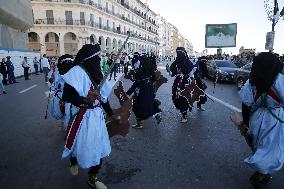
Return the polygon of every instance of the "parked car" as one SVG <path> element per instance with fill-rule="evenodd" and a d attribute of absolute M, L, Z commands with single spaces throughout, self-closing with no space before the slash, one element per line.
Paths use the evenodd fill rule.
<path fill-rule="evenodd" d="M 213 79 L 217 77 L 216 76 L 218 77 L 218 81 L 222 81 L 233 82 L 235 73 L 239 68 L 229 60 L 215 60 L 211 61 L 208 61 L 207 63 L 208 77 Z"/>
<path fill-rule="evenodd" d="M 241 88 L 248 79 L 251 71 L 252 65 L 252 63 L 248 63 L 250 64 L 245 65 L 235 72 L 235 76 L 234 81 L 236 84 L 238 89 L 242 89 Z"/>

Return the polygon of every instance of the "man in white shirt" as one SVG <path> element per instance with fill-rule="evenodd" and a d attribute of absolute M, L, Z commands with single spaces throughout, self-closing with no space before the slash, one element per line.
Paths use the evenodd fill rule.
<path fill-rule="evenodd" d="M 33 64 L 34 64 L 35 74 L 38 75 L 40 74 L 38 74 L 39 64 L 39 60 L 38 62 L 37 57 L 34 57 Z"/>
<path fill-rule="evenodd" d="M 41 65 L 45 78 L 45 82 L 48 83 L 48 79 L 47 75 L 48 75 L 50 69 L 50 65 L 48 59 L 46 58 L 46 54 L 44 54 L 42 59 L 41 60 Z"/>
<path fill-rule="evenodd" d="M 128 71 L 129 59 L 127 54 L 125 54 L 124 63 L 124 73 L 126 77 L 128 73 Z"/>
<path fill-rule="evenodd" d="M 30 80 L 28 77 L 28 72 L 30 67 L 28 63 L 27 57 L 24 57 L 24 60 L 22 62 L 22 66 L 24 69 L 24 74 L 25 80 Z"/>
<path fill-rule="evenodd" d="M 2 84 L 3 79 L 3 76 L 0 72 L 0 96 L 3 92 L 3 94 L 7 94 L 4 87 L 3 82 Z"/>

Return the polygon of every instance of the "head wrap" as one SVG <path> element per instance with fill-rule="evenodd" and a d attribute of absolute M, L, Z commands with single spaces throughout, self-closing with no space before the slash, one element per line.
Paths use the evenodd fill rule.
<path fill-rule="evenodd" d="M 87 44 L 85 45 L 81 48 L 77 54 L 75 59 L 74 62 L 75 65 L 82 64 L 86 61 L 91 60 L 89 59 L 94 59 L 94 57 L 99 56 L 101 52 L 101 48 L 100 48 L 99 44 L 94 44 L 96 45 L 91 44 Z"/>
<path fill-rule="evenodd" d="M 140 60 L 140 56 L 138 52 L 135 52 L 132 60 L 132 64 L 134 67 L 134 64 Z M 140 62 L 139 63 L 140 65 Z"/>
<path fill-rule="evenodd" d="M 74 60 L 72 55 L 66 54 L 64 55 L 60 57 L 59 57 L 57 65 L 58 69 L 60 75 L 64 75 L 66 73 L 74 66 L 73 62 Z"/>
<path fill-rule="evenodd" d="M 271 88 L 276 78 L 283 68 L 283 65 L 277 55 L 269 52 L 263 52 L 258 54 L 254 57 L 251 71 L 250 76 L 250 83 L 254 86 L 255 86 L 257 90 L 261 93 L 268 92 Z"/>
<path fill-rule="evenodd" d="M 85 69 L 83 70 L 87 71 L 90 77 L 91 81 L 92 81 L 96 82 L 92 84 L 99 84 L 103 77 L 103 75 L 101 71 L 100 62 L 101 60 L 100 55 L 101 49 L 98 43 L 94 45 L 92 44 L 86 44 L 81 48 L 77 54 L 75 59 L 74 62 L 75 65 L 80 65 Z"/>
<path fill-rule="evenodd" d="M 188 56 L 184 47 L 177 47 L 176 52 L 177 52 L 177 56 L 176 59 L 173 64 L 176 65 L 175 67 L 180 70 L 183 74 L 189 74 L 193 68 L 194 67 L 191 61 L 190 61 Z"/>

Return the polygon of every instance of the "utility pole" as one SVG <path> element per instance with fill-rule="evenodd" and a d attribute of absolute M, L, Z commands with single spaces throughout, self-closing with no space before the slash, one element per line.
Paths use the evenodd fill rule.
<path fill-rule="evenodd" d="M 276 24 L 275 16 L 277 13 L 279 9 L 278 7 L 278 3 L 277 0 L 274 0 L 274 7 L 273 11 L 272 26 L 272 32 L 273 32 L 276 30 L 274 29 Z"/>
<path fill-rule="evenodd" d="M 271 32 L 268 32 L 266 36 L 266 40 L 265 49 L 271 51 L 269 52 L 273 52 L 273 48 L 275 35 L 275 27 L 279 20 L 279 19 L 284 17 L 284 6 L 280 13 L 279 14 L 279 10 L 278 1 L 276 0 L 264 0 L 264 6 L 266 10 L 268 16 L 268 20 L 271 21 L 272 21 L 272 28 Z"/>

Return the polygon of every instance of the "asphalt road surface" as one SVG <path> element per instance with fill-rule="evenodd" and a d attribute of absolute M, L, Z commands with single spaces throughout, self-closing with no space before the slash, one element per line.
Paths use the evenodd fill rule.
<path fill-rule="evenodd" d="M 168 83 L 163 85 L 158 92 L 157 97 L 162 103 L 163 115 L 163 122 L 158 126 L 153 118 L 146 121 L 142 130 L 131 129 L 127 137 L 118 137 L 112 138 L 112 152 L 110 157 L 105 160 L 99 176 L 109 189 L 248 189 L 252 188 L 248 181 L 249 176 L 254 172 L 242 162 L 251 152 L 235 127 L 228 117 L 233 110 L 240 110 L 241 104 L 235 85 L 222 83 L 217 85 L 214 90 L 212 81 L 205 80 L 208 86 L 207 93 L 218 99 L 213 102 L 209 99 L 205 106 L 206 111 L 202 112 L 194 108 L 190 114 L 188 123 L 180 124 L 180 115 L 173 105 L 171 98 L 171 86 L 174 79 L 169 77 L 165 71 L 164 64 L 159 64 L 160 68 L 169 79 Z M 6 86 L 8 94 L 0 96 L 0 189 L 86 189 L 90 188 L 87 183 L 87 170 L 79 169 L 79 176 L 72 176 L 69 172 L 69 160 L 60 160 L 64 144 L 64 133 L 60 126 L 60 122 L 50 118 L 46 120 L 44 118 L 48 92 L 48 86 L 44 82 L 43 75 L 31 76 L 31 80 L 27 81 L 19 78 L 20 83 Z M 275 189 L 284 189 L 283 179 L 284 172 L 282 171 L 273 176 L 273 180 L 262 188 Z M 118 106 L 118 99 L 112 94 L 109 100 L 114 108 Z M 123 79 L 126 90 L 130 86 L 130 82 Z M 129 122 L 134 124 L 135 120 L 132 114 Z"/>

